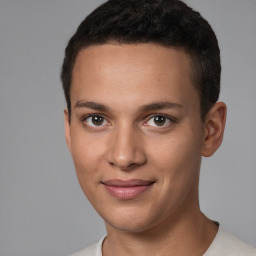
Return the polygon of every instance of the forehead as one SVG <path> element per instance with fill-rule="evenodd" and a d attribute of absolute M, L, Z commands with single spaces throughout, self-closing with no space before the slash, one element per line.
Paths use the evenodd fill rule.
<path fill-rule="evenodd" d="M 90 100 L 117 101 L 117 98 L 125 99 L 129 102 L 142 100 L 155 101 L 172 100 L 170 101 L 184 100 L 191 93 L 195 94 L 198 100 L 197 94 L 192 82 L 190 57 L 181 49 L 173 48 L 169 48 L 154 44 L 105 44 L 103 45 L 91 46 L 80 51 L 77 57 L 72 74 L 71 97 L 72 106 L 75 101 L 90 97 L 96 97 L 96 99 L 87 99 Z"/>
<path fill-rule="evenodd" d="M 118 69 L 130 67 L 134 66 L 134 67 L 138 68 L 138 66 L 146 68 L 151 68 L 151 70 L 165 72 L 163 71 L 170 70 L 175 71 L 175 69 L 179 69 L 179 72 L 191 72 L 191 63 L 189 55 L 182 48 L 166 47 L 156 44 L 151 43 L 129 44 L 121 44 L 113 42 L 108 44 L 90 46 L 83 49 L 78 53 L 73 71 L 81 68 L 86 69 L 95 68 L 95 66 L 102 71 L 103 69 L 107 70 L 107 67 L 113 68 L 115 64 L 118 68 Z"/>

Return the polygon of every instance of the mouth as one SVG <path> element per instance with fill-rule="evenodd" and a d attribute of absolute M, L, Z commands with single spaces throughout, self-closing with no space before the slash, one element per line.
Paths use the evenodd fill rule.
<path fill-rule="evenodd" d="M 136 198 L 138 196 L 143 193 L 147 191 L 152 187 L 155 182 L 156 181 L 151 181 L 136 179 L 128 180 L 110 179 L 112 180 L 107 180 L 102 182 L 102 183 L 109 194 L 114 197 L 118 199 L 127 200 Z"/>

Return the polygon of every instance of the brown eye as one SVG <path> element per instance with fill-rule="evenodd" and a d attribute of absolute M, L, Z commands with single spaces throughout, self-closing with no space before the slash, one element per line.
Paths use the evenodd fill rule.
<path fill-rule="evenodd" d="M 163 126 L 166 122 L 166 117 L 162 116 L 155 116 L 154 119 L 154 123 L 158 126 Z"/>
<path fill-rule="evenodd" d="M 86 117 L 84 120 L 85 123 L 89 126 L 95 127 L 98 126 L 102 126 L 107 125 L 107 122 L 105 118 L 99 115 L 93 115 Z"/>
<path fill-rule="evenodd" d="M 99 126 L 97 125 L 102 125 L 104 121 L 104 120 L 105 119 L 100 116 L 92 116 L 92 122 L 93 124 Z"/>
<path fill-rule="evenodd" d="M 154 115 L 156 116 L 152 116 L 145 124 L 146 126 L 153 127 L 164 127 L 171 124 L 172 121 L 171 118 L 169 118 L 163 115 Z"/>

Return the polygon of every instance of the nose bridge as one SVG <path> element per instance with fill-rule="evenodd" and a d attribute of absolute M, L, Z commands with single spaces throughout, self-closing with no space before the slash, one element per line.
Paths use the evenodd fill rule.
<path fill-rule="evenodd" d="M 145 160 L 145 156 L 142 144 L 141 135 L 136 128 L 129 124 L 124 122 L 124 123 L 119 125 L 113 129 L 113 132 L 111 137 L 111 141 L 108 154 L 108 159 L 111 164 L 116 166 L 122 169 L 128 169 L 132 166 L 144 164 Z"/>

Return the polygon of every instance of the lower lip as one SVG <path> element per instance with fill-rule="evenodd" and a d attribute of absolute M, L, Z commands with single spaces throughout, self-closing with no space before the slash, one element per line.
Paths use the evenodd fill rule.
<path fill-rule="evenodd" d="M 153 186 L 153 184 L 147 185 L 138 186 L 124 187 L 109 186 L 104 184 L 104 186 L 109 193 L 116 198 L 125 200 L 137 198 L 136 197 L 148 190 Z"/>

